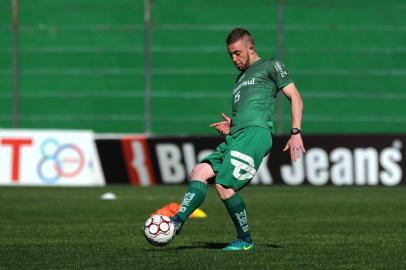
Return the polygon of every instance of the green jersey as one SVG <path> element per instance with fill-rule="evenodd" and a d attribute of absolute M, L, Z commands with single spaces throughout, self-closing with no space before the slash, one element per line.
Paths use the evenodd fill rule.
<path fill-rule="evenodd" d="M 287 85 L 293 82 L 288 73 L 283 63 L 276 59 L 260 59 L 252 64 L 249 68 L 240 73 L 236 81 L 235 87 L 233 91 L 233 97 L 231 134 L 242 128 L 250 126 L 255 126 L 269 128 L 274 134 L 274 126 L 273 122 L 276 98 L 278 91 Z"/>

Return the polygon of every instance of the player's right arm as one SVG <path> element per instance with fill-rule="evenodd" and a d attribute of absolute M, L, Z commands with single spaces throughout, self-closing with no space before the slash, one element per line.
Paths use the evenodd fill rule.
<path fill-rule="evenodd" d="M 226 115 L 223 113 L 222 112 L 222 116 L 224 120 L 224 121 L 219 122 L 211 124 L 210 127 L 212 127 L 216 129 L 220 134 L 224 135 L 228 135 L 230 132 L 231 118 Z"/>

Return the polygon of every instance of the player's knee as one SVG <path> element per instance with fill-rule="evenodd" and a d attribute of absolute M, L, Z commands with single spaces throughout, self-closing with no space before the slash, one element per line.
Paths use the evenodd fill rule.
<path fill-rule="evenodd" d="M 225 200 L 231 197 L 235 194 L 235 192 L 234 190 L 230 188 L 226 188 L 219 184 L 216 184 L 216 190 L 218 194 L 221 199 L 221 200 Z"/>
<path fill-rule="evenodd" d="M 191 179 L 201 181 L 207 183 L 207 180 L 215 175 L 210 165 L 206 163 L 199 163 L 201 164 L 197 164 L 192 170 L 191 175 Z"/>

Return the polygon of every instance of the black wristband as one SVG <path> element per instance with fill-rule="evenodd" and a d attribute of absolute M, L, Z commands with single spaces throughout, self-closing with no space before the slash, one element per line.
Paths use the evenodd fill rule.
<path fill-rule="evenodd" d="M 301 132 L 301 130 L 297 128 L 292 128 L 291 131 L 291 135 L 300 134 Z"/>

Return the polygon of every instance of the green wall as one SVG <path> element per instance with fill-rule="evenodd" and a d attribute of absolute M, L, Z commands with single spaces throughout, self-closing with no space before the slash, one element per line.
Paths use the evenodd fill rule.
<path fill-rule="evenodd" d="M 36 0 L 28 1 L 20 0 L 20 49 L 21 69 L 20 88 L 21 128 L 49 128 L 92 129 L 98 132 L 133 133 L 144 132 L 144 1 L 122 0 L 113 1 L 73 0 Z M 403 1 L 332 0 L 328 1 L 294 0 L 285 2 L 285 48 L 284 61 L 302 94 L 305 104 L 303 127 L 306 133 L 390 133 L 406 131 L 406 107 L 402 105 L 406 100 L 406 26 L 404 18 L 406 7 Z M 229 30 L 236 26 L 247 27 L 255 37 L 259 54 L 263 57 L 276 56 L 277 26 L 277 1 L 211 1 L 153 0 L 152 62 L 153 70 L 152 129 L 155 134 L 215 134 L 207 125 L 220 119 L 220 112 L 230 112 L 232 84 L 237 73 L 227 55 L 224 40 Z M 11 1 L 0 1 L 0 36 L 0 127 L 12 127 Z M 290 125 L 289 103 L 285 98 L 282 104 L 284 112 L 283 129 L 288 132 Z"/>

